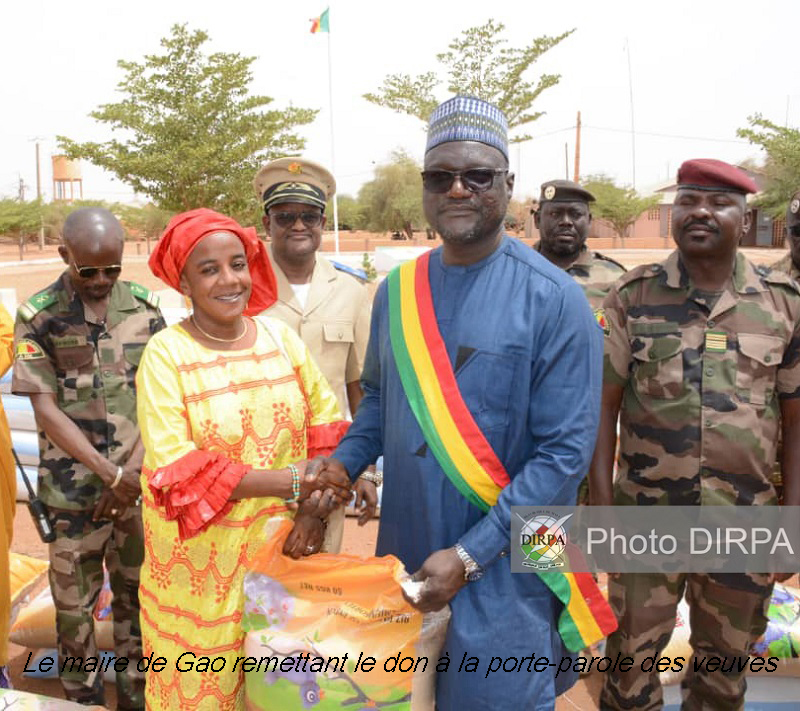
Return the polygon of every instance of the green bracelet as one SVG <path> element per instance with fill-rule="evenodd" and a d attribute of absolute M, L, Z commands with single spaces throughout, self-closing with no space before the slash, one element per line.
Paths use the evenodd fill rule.
<path fill-rule="evenodd" d="M 296 465 L 290 463 L 288 466 L 292 476 L 292 497 L 286 500 L 291 503 L 299 501 L 300 496 L 300 480 L 299 471 Z"/>

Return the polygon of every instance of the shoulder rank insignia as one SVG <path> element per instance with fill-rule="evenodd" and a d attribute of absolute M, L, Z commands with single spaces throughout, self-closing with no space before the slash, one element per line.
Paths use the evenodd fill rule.
<path fill-rule="evenodd" d="M 134 282 L 129 282 L 131 292 L 134 296 L 147 303 L 154 308 L 158 307 L 160 300 L 158 296 L 148 289 Z"/>
<path fill-rule="evenodd" d="M 595 309 L 593 313 L 598 324 L 602 329 L 605 335 L 610 335 L 610 325 L 606 318 L 604 308 L 599 308 Z"/>
<path fill-rule="evenodd" d="M 52 291 L 42 291 L 35 295 L 18 307 L 18 314 L 23 321 L 31 321 L 40 311 L 57 302 L 57 297 Z"/>
<path fill-rule="evenodd" d="M 336 270 L 342 271 L 351 275 L 362 281 L 367 281 L 368 277 L 365 271 L 333 260 L 329 260 Z"/>
<path fill-rule="evenodd" d="M 18 341 L 15 350 L 15 360 L 29 360 L 42 359 L 46 357 L 44 352 L 40 345 L 31 339 L 23 338 Z"/>

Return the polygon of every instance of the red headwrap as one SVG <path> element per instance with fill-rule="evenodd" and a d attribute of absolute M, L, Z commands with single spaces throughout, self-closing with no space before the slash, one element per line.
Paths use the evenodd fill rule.
<path fill-rule="evenodd" d="M 244 228 L 231 218 L 206 208 L 200 208 L 176 215 L 171 219 L 149 259 L 149 266 L 154 275 L 176 290 L 180 290 L 180 277 L 189 255 L 200 240 L 210 233 L 221 231 L 230 232 L 238 236 L 244 246 L 252 282 L 252 292 L 244 314 L 255 315 L 272 305 L 277 297 L 276 279 L 269 261 L 265 244 L 258 238 L 254 228 Z"/>

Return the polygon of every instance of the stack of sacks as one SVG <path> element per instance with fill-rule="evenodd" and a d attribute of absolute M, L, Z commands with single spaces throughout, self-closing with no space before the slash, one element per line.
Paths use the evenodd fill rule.
<path fill-rule="evenodd" d="M 53 678 L 57 676 L 55 665 L 47 672 L 38 672 L 38 662 L 46 655 L 56 660 L 58 656 L 56 649 L 57 641 L 55 608 L 49 586 L 20 610 L 10 632 L 9 638 L 12 643 L 32 649 L 39 650 L 27 666 L 37 670 L 33 672 L 24 672 L 24 676 L 39 678 Z M 111 593 L 107 570 L 104 579 L 104 584 L 94 610 L 96 640 L 101 657 L 114 656 L 113 621 L 111 610 Z M 110 672 L 106 672 L 104 678 L 112 683 L 116 680 L 113 666 Z"/>

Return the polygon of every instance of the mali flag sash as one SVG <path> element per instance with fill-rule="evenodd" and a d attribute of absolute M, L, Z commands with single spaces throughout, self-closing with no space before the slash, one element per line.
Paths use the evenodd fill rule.
<path fill-rule="evenodd" d="M 448 479 L 469 502 L 486 513 L 495 505 L 502 489 L 511 482 L 508 474 L 469 411 L 462 397 L 437 323 L 430 289 L 428 252 L 417 259 L 405 263 L 391 272 L 387 278 L 391 345 L 401 382 L 408 401 L 428 445 Z M 557 627 L 566 647 L 572 651 L 579 651 L 600 640 L 616 628 L 618 622 L 590 573 L 565 573 L 554 571 L 541 571 L 539 577 L 564 605 Z"/>

